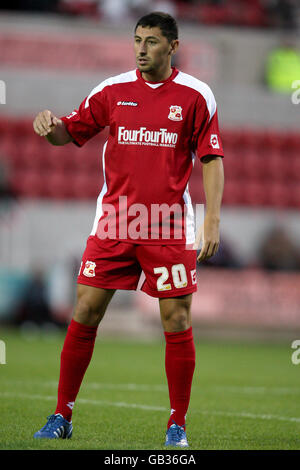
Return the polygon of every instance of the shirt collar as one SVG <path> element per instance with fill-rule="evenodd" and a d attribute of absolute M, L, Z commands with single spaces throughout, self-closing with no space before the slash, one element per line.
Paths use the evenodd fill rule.
<path fill-rule="evenodd" d="M 143 78 L 141 73 L 139 69 L 136 69 L 137 77 L 146 84 L 148 85 L 152 88 L 157 88 L 162 85 L 167 83 L 175 78 L 178 73 L 178 70 L 174 67 L 172 65 L 172 72 L 171 74 L 167 79 L 156 82 L 148 81 Z M 153 87 L 150 85 L 154 85 Z"/>

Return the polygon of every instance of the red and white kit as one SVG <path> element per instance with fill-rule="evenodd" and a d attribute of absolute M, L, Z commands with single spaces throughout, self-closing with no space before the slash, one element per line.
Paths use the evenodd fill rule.
<path fill-rule="evenodd" d="M 159 247 L 177 246 L 182 258 L 172 265 L 184 264 L 187 282 L 181 267 L 175 276 L 175 284 L 185 286 L 176 288 L 172 274 L 172 266 L 161 258 L 146 279 L 152 287 L 154 279 L 157 287 L 156 293 L 149 288 L 152 296 L 179 295 L 196 290 L 194 278 L 190 273 L 193 269 L 190 264 L 191 252 L 196 265 L 196 250 L 185 250 L 186 246 L 195 243 L 194 213 L 188 187 L 188 183 L 192 170 L 195 156 L 201 158 L 207 155 L 224 156 L 219 131 L 216 102 L 212 92 L 206 84 L 191 76 L 173 68 L 171 76 L 161 83 L 146 82 L 137 69 L 108 79 L 99 84 L 81 104 L 79 109 L 62 118 L 75 143 L 80 146 L 108 126 L 110 135 L 104 146 L 102 156 L 104 184 L 98 198 L 95 220 L 87 245 L 78 282 L 106 288 L 127 288 L 122 282 L 122 276 L 113 277 L 112 274 L 97 284 L 97 276 L 85 276 L 85 262 L 99 264 L 105 244 L 113 240 L 122 244 L 147 245 Z M 115 221 L 113 233 L 105 241 L 103 235 L 112 217 Z M 94 243 L 99 245 L 99 255 L 97 260 Z M 93 242 L 93 258 L 89 250 L 90 242 Z M 142 264 L 142 246 L 138 263 Z M 169 287 L 159 292 L 161 285 Z M 115 261 L 106 257 L 107 264 Z M 163 266 L 168 270 L 162 274 Z M 133 224 L 135 230 L 129 230 Z M 137 237 L 137 224 L 139 228 Z"/>

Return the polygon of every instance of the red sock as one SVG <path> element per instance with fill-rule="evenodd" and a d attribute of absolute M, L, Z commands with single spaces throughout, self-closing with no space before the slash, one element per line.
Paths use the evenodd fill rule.
<path fill-rule="evenodd" d="M 189 404 L 193 375 L 195 367 L 195 348 L 193 339 L 192 326 L 186 330 L 173 333 L 165 332 L 166 344 L 165 366 L 168 383 L 171 410 L 171 414 L 168 423 L 168 429 L 174 422 L 180 426 L 185 426 L 185 419 Z"/>
<path fill-rule="evenodd" d="M 73 406 L 81 385 L 84 375 L 92 357 L 97 331 L 97 327 L 83 325 L 72 319 L 68 328 L 61 355 L 60 375 L 58 387 L 58 399 L 55 414 L 60 413 L 66 420 L 71 421 Z"/>

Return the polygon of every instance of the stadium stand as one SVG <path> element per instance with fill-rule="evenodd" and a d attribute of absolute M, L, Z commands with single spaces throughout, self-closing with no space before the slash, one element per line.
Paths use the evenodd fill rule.
<path fill-rule="evenodd" d="M 250 1 L 240 0 L 203 0 L 199 1 L 189 0 L 165 0 L 162 5 L 183 22 L 207 25 L 232 26 L 255 28 L 282 28 L 293 29 L 297 27 L 297 18 L 298 2 L 287 0 L 254 0 Z M 148 0 L 128 0 L 124 2 L 111 2 L 103 0 L 22 0 L 11 2 L 4 0 L 1 3 L 0 9 L 7 10 L 54 12 L 63 16 L 91 18 L 95 21 L 107 20 L 106 12 L 108 3 L 111 17 L 117 19 L 121 10 L 123 16 L 138 16 L 149 11 L 150 6 Z M 157 4 L 159 10 L 160 2 L 154 0 L 153 5 Z"/>
<path fill-rule="evenodd" d="M 103 183 L 101 160 L 102 148 L 107 136 L 104 132 L 80 149 L 71 144 L 64 147 L 53 147 L 33 132 L 31 119 L 6 118 L 1 115 L 0 122 L 1 139 L 0 150 L 1 159 L 10 167 L 10 182 L 13 190 L 18 196 L 27 198 L 74 199 L 95 199 L 99 193 Z M 224 205 L 245 205 L 253 207 L 267 206 L 281 208 L 300 208 L 300 135 L 289 132 L 276 132 L 268 130 L 248 129 L 223 130 L 223 138 L 226 158 L 224 160 L 226 179 L 224 198 Z M 192 199 L 196 202 L 204 201 L 203 187 L 198 183 L 201 179 L 201 164 L 196 161 L 190 184 Z M 231 171 L 226 174 L 227 164 Z"/>

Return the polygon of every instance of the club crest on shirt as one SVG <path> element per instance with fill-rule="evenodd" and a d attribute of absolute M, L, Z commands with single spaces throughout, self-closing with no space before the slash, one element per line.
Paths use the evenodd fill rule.
<path fill-rule="evenodd" d="M 83 271 L 83 275 L 85 275 L 87 277 L 95 277 L 95 271 L 96 263 L 91 261 L 86 261 L 84 270 Z"/>
<path fill-rule="evenodd" d="M 168 118 L 171 120 L 176 121 L 180 121 L 183 119 L 182 114 L 182 107 L 177 105 L 171 105 L 169 109 L 169 113 Z"/>

